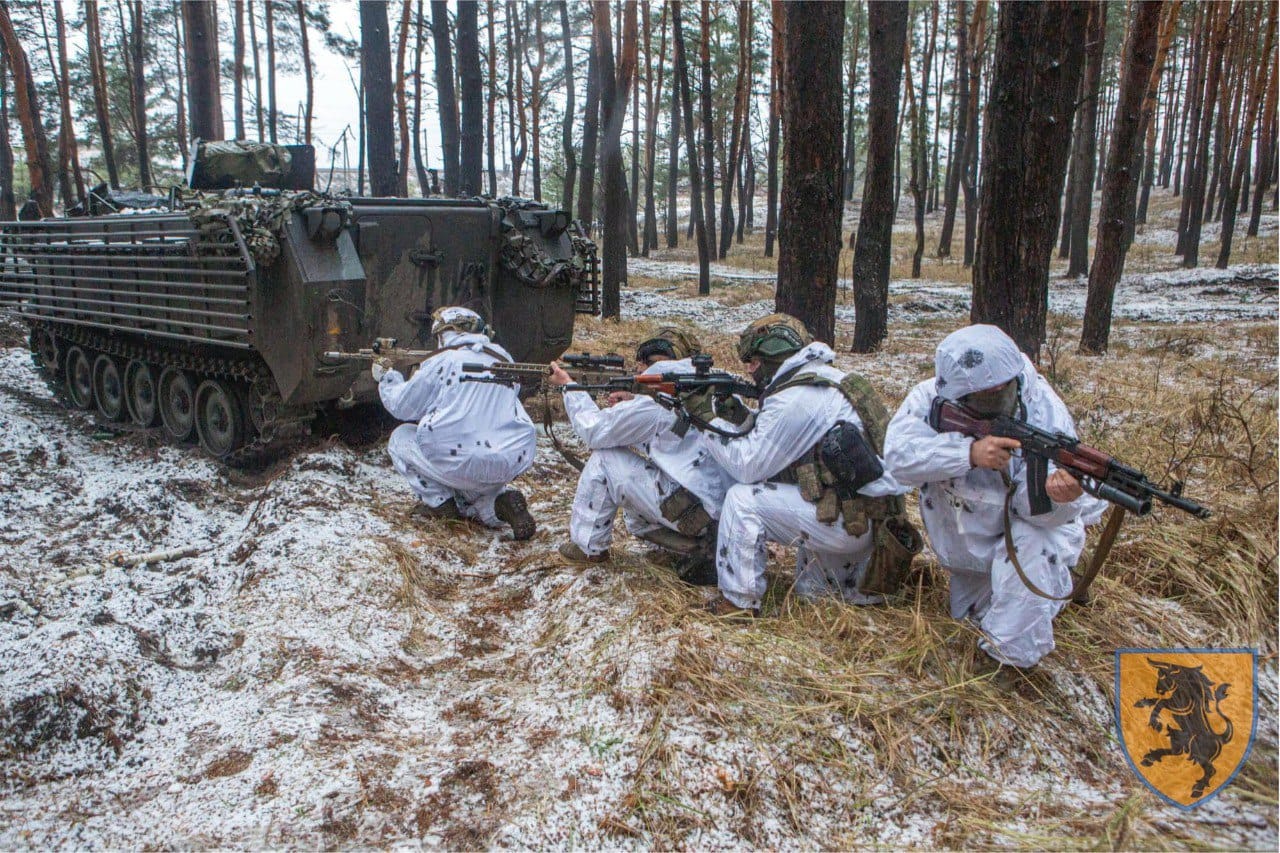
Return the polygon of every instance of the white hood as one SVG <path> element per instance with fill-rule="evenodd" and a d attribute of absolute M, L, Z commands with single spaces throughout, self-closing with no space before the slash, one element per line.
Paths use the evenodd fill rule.
<path fill-rule="evenodd" d="M 784 361 L 779 367 L 769 385 L 777 381 L 777 378 L 785 375 L 795 368 L 806 365 L 831 365 L 834 361 L 835 355 L 832 349 L 826 344 L 822 342 L 813 342 L 803 348 Z"/>
<path fill-rule="evenodd" d="M 474 348 L 491 344 L 490 338 L 486 335 L 475 333 L 465 333 L 452 330 L 448 330 L 439 335 L 440 347 L 469 347 Z"/>
<path fill-rule="evenodd" d="M 935 358 L 936 392 L 938 396 L 954 401 L 967 394 L 992 388 L 1003 384 L 1023 373 L 1027 362 L 1023 354 L 1012 339 L 999 328 L 989 325 L 971 325 L 951 333 L 938 346 Z"/>

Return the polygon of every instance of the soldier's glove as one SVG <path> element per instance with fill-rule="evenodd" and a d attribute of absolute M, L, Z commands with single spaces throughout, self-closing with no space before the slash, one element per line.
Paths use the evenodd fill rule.
<path fill-rule="evenodd" d="M 375 382 L 380 382 L 383 377 L 386 373 L 394 368 L 394 363 L 390 358 L 382 357 L 374 360 L 371 365 L 371 374 Z"/>
<path fill-rule="evenodd" d="M 704 422 L 709 422 L 715 418 L 716 414 L 714 397 L 710 389 L 701 391 L 691 392 L 682 397 L 682 403 L 685 411 L 691 416 Z"/>
<path fill-rule="evenodd" d="M 742 426 L 751 415 L 751 410 L 741 402 L 738 397 L 732 395 L 716 396 L 714 401 L 715 415 L 737 426 Z"/>

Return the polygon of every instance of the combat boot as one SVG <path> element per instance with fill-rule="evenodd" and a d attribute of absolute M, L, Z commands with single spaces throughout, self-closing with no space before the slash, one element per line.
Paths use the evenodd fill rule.
<path fill-rule="evenodd" d="M 596 555 L 589 555 L 573 542 L 567 542 L 559 545 L 558 552 L 563 559 L 570 563 L 579 564 L 596 564 L 606 562 L 610 557 L 608 549 Z"/>
<path fill-rule="evenodd" d="M 714 616 L 737 620 L 749 620 L 761 616 L 759 608 L 743 608 L 730 601 L 721 594 L 705 603 L 701 608 L 706 612 Z"/>
<path fill-rule="evenodd" d="M 454 498 L 450 497 L 442 503 L 434 507 L 424 503 L 418 504 L 411 513 L 412 516 L 423 519 L 448 520 L 460 520 L 461 515 Z"/>
<path fill-rule="evenodd" d="M 498 519 L 512 527 L 513 539 L 517 541 L 529 540 L 536 532 L 536 523 L 529 511 L 526 500 L 522 493 L 516 490 L 507 490 L 498 495 L 494 504 L 494 511 Z"/>

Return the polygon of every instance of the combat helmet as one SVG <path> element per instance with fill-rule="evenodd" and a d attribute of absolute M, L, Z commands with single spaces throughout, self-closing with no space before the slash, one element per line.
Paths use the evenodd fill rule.
<path fill-rule="evenodd" d="M 765 361 L 781 362 L 814 341 L 803 321 L 784 313 L 775 313 L 758 319 L 747 326 L 741 334 L 738 346 L 738 354 L 743 363 L 757 357 Z"/>
<path fill-rule="evenodd" d="M 452 306 L 437 308 L 432 315 L 432 322 L 431 335 L 437 338 L 443 333 L 451 331 L 462 333 L 469 333 L 491 335 L 492 330 L 479 314 L 467 308 Z"/>
<path fill-rule="evenodd" d="M 660 355 L 675 360 L 684 359 L 702 353 L 702 348 L 697 338 L 691 333 L 675 327 L 663 327 L 658 330 L 654 336 L 639 343 L 636 349 L 636 361 L 642 363 L 647 363 L 648 359 Z"/>

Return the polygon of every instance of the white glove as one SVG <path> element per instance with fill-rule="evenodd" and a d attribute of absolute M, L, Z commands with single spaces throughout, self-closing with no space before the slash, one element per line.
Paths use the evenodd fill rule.
<path fill-rule="evenodd" d="M 384 357 L 376 359 L 371 363 L 371 373 L 375 382 L 380 382 L 384 375 L 389 371 L 393 369 L 393 362 L 389 359 Z"/>

